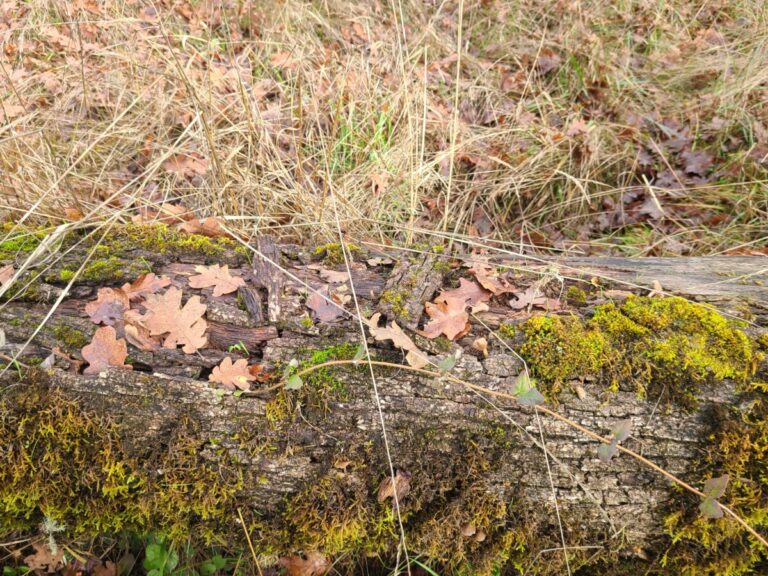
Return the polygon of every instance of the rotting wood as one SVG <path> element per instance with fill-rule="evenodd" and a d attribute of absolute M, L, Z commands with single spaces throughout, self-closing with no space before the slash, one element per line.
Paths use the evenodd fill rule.
<path fill-rule="evenodd" d="M 208 334 L 211 346 L 191 356 L 175 350 L 143 352 L 130 348 L 135 370 L 111 370 L 93 379 L 67 371 L 67 362 L 59 359 L 50 380 L 83 406 L 118 423 L 127 451 L 145 459 L 157 448 L 162 449 L 182 421 L 192 420 L 203 433 L 196 441 L 203 459 L 226 468 L 235 456 L 250 480 L 237 493 L 239 507 L 274 519 L 274 530 L 285 529 L 285 505 L 311 486 L 335 482 L 345 494 L 354 486 L 370 486 L 368 506 L 377 506 L 375 487 L 387 473 L 376 402 L 366 371 L 340 368 L 296 393 L 279 392 L 288 398 L 280 414 L 275 413 L 274 396 L 239 398 L 216 390 L 204 377 L 225 356 L 239 357 L 227 348 L 243 342 L 255 361 L 275 370 L 294 358 L 305 362 L 313 353 L 360 341 L 359 326 L 349 317 L 327 325 L 307 325 L 303 300 L 308 288 L 263 263 L 255 266 L 251 286 L 267 287 L 268 326 L 251 305 L 241 311 L 235 293 L 219 298 L 211 308 Z M 394 466 L 411 474 L 411 491 L 401 504 L 412 519 L 407 527 L 416 552 L 431 522 L 455 507 L 472 511 L 471 495 L 517 504 L 514 514 L 526 519 L 517 528 L 530 532 L 527 545 L 544 549 L 558 546 L 559 537 L 552 506 L 552 489 L 539 442 L 539 427 L 531 409 L 483 397 L 452 383 L 391 370 L 375 370 Z M 641 564 L 643 556 L 654 560 L 663 541 L 662 508 L 673 496 L 665 481 L 623 456 L 607 467 L 595 458 L 596 445 L 562 423 L 544 419 L 543 430 L 568 544 L 611 547 L 618 535 L 627 543 L 621 554 Z M 661 410 L 653 398 L 642 402 L 634 390 L 620 388 L 607 402 L 602 384 L 587 377 L 561 395 L 558 412 L 597 432 L 607 433 L 615 422 L 629 417 L 635 425 L 628 445 L 675 474 L 695 481 L 691 466 L 702 453 L 712 423 L 708 414 L 738 402 L 735 383 L 724 381 L 702 391 L 699 408 L 691 413 L 674 406 Z M 603 271 L 600 260 L 566 260 L 559 262 L 568 277 L 581 270 L 587 278 L 595 272 L 649 286 L 659 278 L 663 288 L 717 303 L 725 314 L 753 313 L 752 321 L 764 327 L 768 291 L 763 258 L 712 258 L 708 259 L 655 259 L 645 267 L 641 261 L 609 259 Z M 417 328 L 425 300 L 432 298 L 444 279 L 433 262 L 449 260 L 429 254 L 414 270 L 412 263 L 352 271 L 363 310 L 382 311 L 381 294 L 402 284 L 405 272 L 418 270 L 420 280 L 402 303 L 413 317 L 404 325 Z M 522 367 L 520 360 L 490 335 L 488 358 L 470 350 L 471 341 L 486 330 L 474 318 L 472 333 L 443 351 L 430 345 L 436 362 L 460 346 L 465 350 L 453 371 L 474 383 L 493 390 L 511 392 Z M 89 340 L 96 327 L 83 315 L 85 301 L 94 296 L 100 282 L 88 282 L 77 285 L 20 360 L 59 345 L 77 359 L 81 342 Z M 2 305 L 0 319 L 7 341 L 1 352 L 14 356 L 49 308 L 45 303 L 18 301 Z M 258 249 L 315 289 L 326 282 L 299 260 L 280 259 L 279 247 L 262 238 Z M 156 274 L 167 274 L 189 295 L 180 270 L 196 261 L 188 255 L 182 267 L 170 257 L 151 259 Z M 402 362 L 402 353 L 382 343 L 368 339 L 374 358 Z M 495 329 L 510 313 L 497 306 L 477 317 Z M 232 270 L 248 278 L 249 268 L 245 261 L 229 253 Z M 569 309 L 568 314 L 589 315 L 591 307 Z M 355 499 L 334 501 L 337 507 L 355 506 Z M 334 467 L 340 460 L 354 462 L 349 469 Z M 603 279 L 602 289 L 622 287 Z M 50 285 L 59 290 L 63 283 L 50 280 Z M 556 297 L 560 286 L 548 287 Z"/>

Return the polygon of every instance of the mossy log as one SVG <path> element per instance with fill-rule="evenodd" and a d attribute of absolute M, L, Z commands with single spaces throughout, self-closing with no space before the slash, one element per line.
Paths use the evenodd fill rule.
<path fill-rule="evenodd" d="M 375 368 L 375 390 L 366 364 L 323 368 L 306 376 L 301 390 L 254 391 L 240 396 L 216 388 L 206 377 L 224 356 L 246 356 L 279 376 L 293 358 L 303 367 L 353 357 L 361 340 L 359 323 L 349 315 L 327 325 L 311 321 L 304 301 L 309 289 L 325 285 L 317 265 L 344 271 L 337 245 L 315 250 L 261 243 L 288 273 L 281 272 L 233 241 L 180 236 L 166 228 L 146 229 L 128 226 L 95 237 L 71 236 L 26 271 L 0 308 L 4 357 L 19 357 L 3 374 L 0 402 L 0 533 L 31 531 L 47 516 L 67 526 L 69 537 L 156 530 L 180 541 L 191 538 L 233 548 L 246 547 L 246 531 L 262 564 L 274 564 L 279 556 L 318 550 L 350 571 L 365 557 L 391 567 L 402 539 L 391 499 L 377 499 L 378 486 L 390 473 L 387 449 L 394 469 L 410 479 L 410 491 L 399 500 L 407 552 L 445 573 L 563 574 L 560 527 L 569 550 L 569 566 L 580 573 L 732 573 L 765 567 L 765 553 L 728 518 L 714 522 L 697 519 L 697 499 L 673 489 L 665 479 L 622 454 L 607 465 L 596 458 L 597 443 L 568 426 L 509 401 L 479 393 L 452 382 L 392 368 Z M 730 472 L 733 486 L 724 499 L 761 530 L 768 515 L 768 482 L 760 456 L 768 447 L 763 412 L 768 291 L 764 258 L 719 258 L 587 261 L 511 262 L 521 286 L 537 282 L 549 296 L 571 304 L 555 313 L 516 314 L 499 301 L 472 319 L 472 331 L 457 342 L 412 337 L 436 361 L 463 350 L 451 374 L 491 390 L 511 393 L 523 363 L 506 345 L 524 356 L 552 408 L 603 436 L 620 420 L 631 419 L 634 427 L 626 445 L 699 488 L 708 477 Z M 119 286 L 145 270 L 167 275 L 190 296 L 186 278 L 197 263 L 225 262 L 246 279 L 248 292 L 215 298 L 205 289 L 210 346 L 192 355 L 165 349 L 152 353 L 129 347 L 131 370 L 113 369 L 94 377 L 83 376 L 76 360 L 96 328 L 83 310 L 100 286 Z M 389 252 L 393 264 L 364 264 L 373 255 L 355 250 L 352 277 L 360 308 L 367 314 L 377 311 L 394 267 L 402 277 L 409 253 Z M 467 274 L 450 255 L 413 259 L 413 277 L 441 279 L 444 288 Z M 404 364 L 401 351 L 367 336 L 373 359 Z M 627 292 L 648 293 L 656 282 L 690 299 L 633 297 Z M 36 245 L 25 253 L 4 251 L 1 263 L 20 265 Z M 32 369 L 56 347 L 61 350 L 52 369 Z M 488 340 L 488 357 L 470 346 L 481 335 Z M 415 314 L 409 291 L 399 306 L 401 314 Z M 420 305 L 435 293 L 419 284 Z M 417 318 L 392 318 L 412 327 L 424 321 Z M 690 300 L 715 303 L 718 309 L 692 304 Z"/>

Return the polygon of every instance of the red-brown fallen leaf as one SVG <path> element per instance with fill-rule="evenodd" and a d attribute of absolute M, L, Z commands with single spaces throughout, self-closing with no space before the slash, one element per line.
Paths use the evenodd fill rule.
<path fill-rule="evenodd" d="M 409 472 L 396 470 L 394 480 L 390 475 L 382 480 L 378 488 L 378 494 L 377 498 L 380 503 L 389 498 L 394 498 L 396 494 L 398 502 L 402 502 L 402 499 L 409 493 L 411 476 Z"/>
<path fill-rule="evenodd" d="M 103 562 L 105 563 L 94 566 L 91 572 L 91 576 L 117 576 L 118 573 L 116 564 L 110 561 Z"/>
<path fill-rule="evenodd" d="M 215 238 L 216 237 L 229 237 L 230 235 L 223 227 L 222 221 L 215 217 L 208 217 L 201 221 L 197 218 L 193 218 L 179 225 L 178 229 L 183 232 L 191 234 L 197 234 Z"/>
<path fill-rule="evenodd" d="M 106 325 L 113 325 L 118 322 L 123 320 L 125 311 L 129 309 L 129 297 L 122 289 L 112 288 L 100 288 L 97 293 L 97 300 L 88 302 L 85 307 L 85 311 L 93 322 L 97 324 L 102 323 Z"/>
<path fill-rule="evenodd" d="M 245 282 L 240 276 L 234 276 L 230 273 L 227 265 L 221 266 L 216 264 L 209 266 L 196 266 L 195 269 L 198 274 L 189 278 L 189 285 L 193 288 L 204 288 L 213 287 L 213 297 L 219 297 L 235 291 L 240 287 L 245 286 Z"/>
<path fill-rule="evenodd" d="M 468 271 L 473 274 L 482 287 L 491 292 L 495 295 L 499 295 L 516 291 L 517 287 L 499 279 L 494 268 L 487 264 L 481 262 L 473 264 L 475 265 Z"/>
<path fill-rule="evenodd" d="M 123 328 L 124 335 L 127 342 L 140 349 L 140 350 L 152 352 L 157 350 L 160 346 L 158 339 L 151 337 L 148 329 L 138 324 L 126 323 Z"/>
<path fill-rule="evenodd" d="M 171 157 L 162 164 L 163 169 L 181 176 L 187 177 L 200 176 L 204 175 L 208 170 L 209 164 L 208 160 L 198 153 L 193 152 L 189 154 L 177 154 Z"/>
<path fill-rule="evenodd" d="M 306 559 L 299 556 L 280 557 L 280 562 L 286 569 L 287 576 L 322 576 L 330 569 L 331 564 L 324 555 L 317 551 L 313 551 L 306 554 Z"/>
<path fill-rule="evenodd" d="M 311 294 L 306 303 L 307 307 L 312 311 L 316 319 L 321 322 L 330 322 L 335 320 L 345 312 L 342 306 L 329 302 L 330 298 L 328 287 L 325 286 Z"/>
<path fill-rule="evenodd" d="M 688 175 L 705 177 L 713 165 L 713 157 L 709 152 L 703 151 L 695 151 L 687 150 L 681 153 L 681 157 L 685 164 L 684 172 Z"/>
<path fill-rule="evenodd" d="M 579 117 L 571 122 L 569 126 L 566 131 L 566 136 L 570 138 L 575 138 L 581 135 L 587 134 L 589 130 L 588 124 L 583 118 Z"/>
<path fill-rule="evenodd" d="M 75 207 L 66 207 L 64 210 L 65 218 L 70 221 L 76 221 L 81 220 L 84 216 L 81 210 Z"/>
<path fill-rule="evenodd" d="M 261 364 L 254 364 L 249 366 L 249 371 L 256 381 L 261 383 L 268 381 L 272 378 L 272 373 L 265 371 L 265 365 Z"/>
<path fill-rule="evenodd" d="M 442 291 L 434 301 L 436 303 L 446 302 L 447 298 L 461 299 L 469 306 L 475 306 L 479 303 L 489 301 L 491 297 L 491 293 L 480 286 L 475 282 L 460 277 L 460 287 L 446 291 Z"/>
<path fill-rule="evenodd" d="M 391 340 L 395 346 L 406 352 L 406 361 L 415 368 L 422 368 L 428 364 L 428 360 L 425 355 L 394 321 L 388 326 L 384 327 L 378 327 L 381 314 L 376 312 L 370 319 L 369 324 L 369 330 L 376 341 Z"/>
<path fill-rule="evenodd" d="M 548 298 L 540 292 L 536 286 L 532 285 L 523 292 L 515 293 L 517 300 L 510 300 L 508 303 L 512 309 L 517 310 L 534 306 L 551 311 L 559 310 L 561 306 L 560 300 Z"/>
<path fill-rule="evenodd" d="M 90 375 L 102 373 L 109 366 L 132 369 L 131 365 L 125 365 L 124 362 L 127 356 L 127 346 L 124 339 L 117 339 L 115 329 L 111 326 L 105 326 L 97 329 L 90 343 L 83 348 L 81 352 L 83 357 L 90 365 L 84 370 L 84 374 Z"/>
<path fill-rule="evenodd" d="M 4 286 L 9 283 L 11 279 L 15 273 L 15 268 L 11 265 L 7 265 L 0 268 L 0 286 Z"/>
<path fill-rule="evenodd" d="M 436 338 L 443 333 L 449 340 L 454 340 L 470 331 L 469 315 L 466 311 L 466 303 L 460 298 L 445 297 L 440 303 L 427 302 L 425 306 L 427 313 L 431 319 L 420 333 L 424 336 L 431 339 Z"/>
<path fill-rule="evenodd" d="M 548 74 L 559 67 L 562 60 L 560 56 L 548 48 L 542 48 L 536 61 L 536 65 L 539 72 L 544 75 Z"/>
<path fill-rule="evenodd" d="M 33 554 L 24 557 L 24 562 L 30 570 L 39 571 L 44 571 L 47 573 L 52 573 L 56 571 L 63 562 L 64 558 L 63 550 L 58 550 L 56 554 L 53 554 L 49 547 L 42 542 L 34 542 L 32 547 L 36 550 Z"/>
<path fill-rule="evenodd" d="M 162 295 L 148 295 L 144 305 L 148 312 L 141 318 L 141 324 L 149 330 L 151 336 L 165 336 L 163 347 L 173 349 L 181 343 L 184 353 L 191 354 L 208 344 L 205 334 L 207 327 L 207 322 L 202 317 L 207 308 L 196 295 L 192 297 L 181 307 L 182 291 L 172 286 Z"/>
<path fill-rule="evenodd" d="M 144 298 L 149 294 L 153 294 L 171 284 L 170 278 L 163 276 L 158 277 L 153 273 L 147 273 L 139 276 L 134 282 L 124 284 L 121 289 L 128 296 L 129 300 L 135 301 Z"/>
<path fill-rule="evenodd" d="M 209 381 L 221 384 L 228 390 L 233 390 L 237 389 L 246 390 L 250 388 L 249 382 L 257 379 L 249 370 L 247 359 L 239 359 L 233 363 L 231 357 L 225 357 L 219 365 L 214 367 L 209 377 Z"/>

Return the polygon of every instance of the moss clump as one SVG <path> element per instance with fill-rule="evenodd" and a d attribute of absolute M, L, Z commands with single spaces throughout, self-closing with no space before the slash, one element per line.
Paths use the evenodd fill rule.
<path fill-rule="evenodd" d="M 331 367 L 317 369 L 303 376 L 306 390 L 319 397 L 314 400 L 321 400 L 332 394 L 345 398 L 347 393 L 347 385 L 343 379 L 339 379 L 334 373 L 342 369 L 349 369 L 349 366 L 341 366 L 337 368 Z M 344 343 L 339 345 L 334 345 L 312 352 L 310 356 L 299 364 L 299 371 L 334 360 L 348 360 L 354 358 L 358 347 L 351 343 Z"/>
<path fill-rule="evenodd" d="M 505 323 L 500 325 L 497 331 L 500 336 L 505 339 L 510 339 L 510 340 L 514 338 L 517 330 L 515 324 L 511 323 Z"/>
<path fill-rule="evenodd" d="M 51 333 L 56 340 L 58 345 L 61 345 L 64 350 L 69 352 L 78 351 L 88 344 L 90 340 L 83 332 L 64 323 L 56 323 L 51 329 Z"/>
<path fill-rule="evenodd" d="M 392 312 L 396 317 L 395 319 L 409 320 L 409 313 L 405 305 L 407 301 L 407 295 L 405 291 L 385 290 L 380 297 L 380 301 L 389 305 Z"/>
<path fill-rule="evenodd" d="M 199 431 L 186 420 L 181 421 L 168 447 L 149 460 L 134 458 L 122 446 L 119 428 L 109 421 L 87 410 L 58 390 L 45 386 L 43 373 L 28 370 L 24 386 L 14 386 L 0 395 L 0 437 L 4 438 L 0 452 L 0 533 L 33 530 L 45 517 L 67 526 L 67 536 L 94 536 L 113 533 L 144 532 L 148 529 L 166 534 L 175 543 L 188 542 L 190 538 L 207 544 L 240 538 L 239 528 L 231 526 L 236 506 L 236 493 L 244 485 L 238 469 L 212 465 L 199 455 L 202 449 Z"/>
<path fill-rule="evenodd" d="M 328 243 L 316 247 L 312 254 L 316 257 L 321 257 L 326 264 L 332 265 L 339 264 L 344 262 L 344 255 L 342 245 L 338 243 Z M 361 254 L 361 250 L 356 244 L 347 243 L 345 246 L 351 258 L 354 259 L 356 255 Z"/>
<path fill-rule="evenodd" d="M 652 392 L 655 396 L 666 390 L 668 399 L 689 408 L 695 407 L 697 394 L 702 386 L 726 378 L 745 383 L 753 373 L 760 355 L 753 350 L 753 345 L 737 323 L 728 320 L 711 307 L 693 303 L 678 297 L 659 299 L 633 296 L 620 306 L 609 304 L 598 307 L 592 318 L 585 322 L 575 317 L 535 317 L 521 325 L 526 339 L 520 351 L 551 396 L 556 394 L 568 379 L 589 375 L 600 376 L 610 389 L 617 389 L 621 382 L 631 384 L 641 396 Z"/>
<path fill-rule="evenodd" d="M 737 407 L 720 408 L 714 415 L 713 431 L 708 439 L 709 450 L 704 459 L 692 468 L 696 473 L 696 482 L 701 489 L 706 478 L 728 474 L 729 481 L 725 494 L 720 501 L 741 516 L 750 525 L 763 534 L 768 527 L 768 396 L 768 383 L 756 382 L 750 384 L 742 393 L 743 403 L 749 403 L 749 408 Z M 698 514 L 698 501 L 686 493 L 677 495 L 665 520 L 665 526 L 671 542 L 661 562 L 670 573 L 685 575 L 736 576 L 765 573 L 768 568 L 768 553 L 760 543 L 746 534 L 742 526 L 728 515 L 716 520 L 709 520 Z"/>
<path fill-rule="evenodd" d="M 4 223 L 0 232 L 3 237 L 8 236 L 0 244 L 0 260 L 10 260 L 15 258 L 20 255 L 28 254 L 35 250 L 40 243 L 52 229 L 50 228 L 29 228 L 22 226 L 20 227 L 10 223 Z"/>
<path fill-rule="evenodd" d="M 587 296 L 586 292 L 577 286 L 572 285 L 567 289 L 566 294 L 566 298 L 569 304 L 576 306 L 584 306 L 587 301 Z"/>

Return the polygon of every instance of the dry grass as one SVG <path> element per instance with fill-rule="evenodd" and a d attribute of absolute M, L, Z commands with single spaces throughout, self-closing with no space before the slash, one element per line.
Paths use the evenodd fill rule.
<path fill-rule="evenodd" d="M 89 220 L 128 219 L 138 206 L 180 200 L 203 215 L 223 215 L 233 227 L 319 242 L 337 236 L 329 194 L 338 199 L 341 223 L 349 239 L 402 243 L 428 239 L 433 231 L 511 243 L 518 250 L 647 254 L 712 253 L 759 250 L 766 245 L 768 117 L 768 25 L 762 0 L 687 2 L 676 0 L 573 1 L 353 2 L 349 1 L 161 2 L 32 2 L 1 3 L 0 209 L 11 219 L 62 223 L 64 208 L 78 208 Z M 699 173 L 685 171 L 684 151 L 706 152 L 713 166 Z"/>

